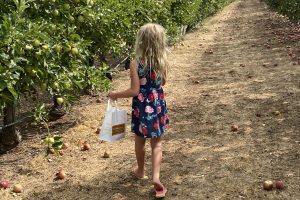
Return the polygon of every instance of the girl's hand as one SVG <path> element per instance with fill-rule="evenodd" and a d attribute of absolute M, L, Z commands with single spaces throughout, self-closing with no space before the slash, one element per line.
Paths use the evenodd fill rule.
<path fill-rule="evenodd" d="M 116 94 L 117 93 L 110 92 L 109 94 L 108 92 L 108 97 L 113 100 L 116 101 L 118 98 Z"/>

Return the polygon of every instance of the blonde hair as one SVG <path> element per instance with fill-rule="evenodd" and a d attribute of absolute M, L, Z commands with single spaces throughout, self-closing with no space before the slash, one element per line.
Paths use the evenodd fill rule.
<path fill-rule="evenodd" d="M 138 32 L 136 39 L 135 49 L 136 53 L 136 59 L 142 58 L 144 62 L 144 71 L 149 67 L 154 71 L 156 76 L 156 80 L 166 80 L 167 72 L 168 68 L 167 53 L 167 45 L 166 40 L 165 29 L 161 25 L 153 23 L 148 23 L 143 25 Z"/>

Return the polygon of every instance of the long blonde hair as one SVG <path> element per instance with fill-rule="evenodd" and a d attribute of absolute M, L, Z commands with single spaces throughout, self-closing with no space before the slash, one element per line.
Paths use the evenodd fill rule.
<path fill-rule="evenodd" d="M 143 59 L 144 69 L 145 71 L 148 67 L 155 72 L 156 78 L 162 80 L 166 80 L 167 72 L 168 70 L 167 51 L 168 53 L 166 40 L 165 29 L 161 25 L 153 23 L 148 23 L 143 25 L 138 32 L 136 39 L 135 49 L 136 53 L 136 58 L 139 59 L 139 58 Z"/>

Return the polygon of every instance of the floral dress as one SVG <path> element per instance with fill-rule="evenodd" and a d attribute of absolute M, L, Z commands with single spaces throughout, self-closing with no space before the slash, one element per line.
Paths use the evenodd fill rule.
<path fill-rule="evenodd" d="M 139 96 L 133 97 L 132 104 L 132 132 L 139 136 L 146 138 L 154 138 L 161 137 L 165 132 L 169 125 L 169 118 L 167 112 L 167 108 L 164 94 L 161 81 L 156 79 L 154 71 L 150 71 L 150 66 L 148 70 L 144 70 L 144 65 L 140 62 L 138 62 L 138 74 L 140 81 L 140 91 Z"/>

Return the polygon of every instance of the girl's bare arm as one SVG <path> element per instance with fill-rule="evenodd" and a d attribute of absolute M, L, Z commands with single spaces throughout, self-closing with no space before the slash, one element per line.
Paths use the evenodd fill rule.
<path fill-rule="evenodd" d="M 125 98 L 134 97 L 138 95 L 139 93 L 140 87 L 140 83 L 138 73 L 138 64 L 136 60 L 133 60 L 130 65 L 130 70 L 131 84 L 130 88 L 129 88 L 126 90 L 118 92 L 112 92 L 108 94 L 108 97 L 112 99 L 113 100 L 115 100 L 119 98 Z"/>

